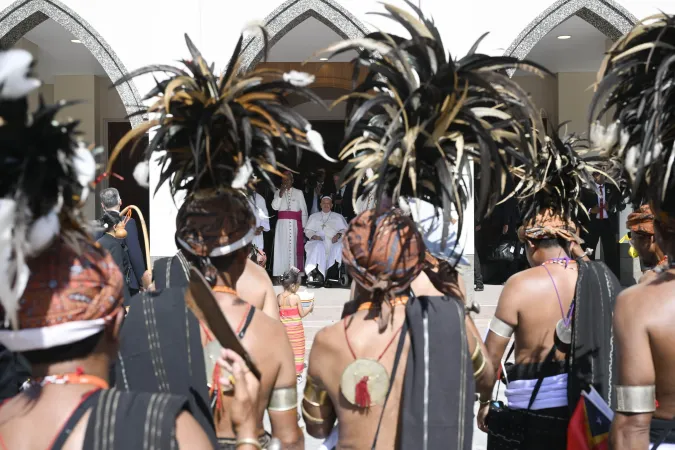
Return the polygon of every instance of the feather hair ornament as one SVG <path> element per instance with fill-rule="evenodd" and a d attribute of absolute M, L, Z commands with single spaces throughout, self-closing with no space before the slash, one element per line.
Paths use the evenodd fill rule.
<path fill-rule="evenodd" d="M 541 118 L 527 94 L 505 74 L 506 69 L 521 69 L 543 76 L 548 71 L 536 64 L 508 57 L 490 57 L 476 51 L 485 34 L 476 42 L 467 55 L 456 61 L 446 54 L 437 28 L 414 4 L 405 1 L 418 17 L 390 4 L 383 4 L 387 12 L 381 14 L 395 21 L 406 29 L 410 35 L 408 39 L 378 31 L 362 38 L 338 43 L 322 51 L 333 56 L 349 51 L 359 53 L 355 61 L 355 83 L 361 68 L 367 68 L 365 79 L 348 95 L 338 100 L 346 102 L 347 115 L 345 138 L 340 155 L 347 163 L 341 175 L 343 185 L 355 179 L 354 201 L 361 185 L 365 186 L 365 196 L 374 191 L 379 203 L 387 192 L 395 206 L 400 196 L 419 198 L 439 208 L 443 215 L 443 223 L 450 223 L 452 210 L 458 215 L 457 233 L 461 235 L 463 216 L 469 197 L 463 177 L 468 173 L 471 160 L 480 163 L 479 213 L 489 213 L 500 200 L 508 181 L 510 166 L 519 165 L 527 169 L 534 154 L 532 149 L 538 139 L 534 130 L 540 128 Z M 373 177 L 366 175 L 369 170 L 375 171 Z M 445 226 L 444 239 L 450 231 Z"/>
<path fill-rule="evenodd" d="M 572 134 L 560 139 L 559 130 L 566 124 L 562 124 L 555 130 L 548 130 L 543 144 L 536 153 L 534 172 L 529 175 L 518 168 L 513 169 L 515 178 L 532 180 L 519 192 L 518 198 L 524 224 L 535 224 L 539 222 L 557 218 L 564 224 L 572 223 L 577 227 L 582 214 L 588 217 L 588 213 L 581 201 L 581 195 L 584 190 L 597 190 L 593 175 L 597 172 L 606 175 L 611 183 L 616 183 L 611 175 L 615 174 L 616 163 L 612 163 L 607 153 L 600 154 L 589 149 L 588 142 Z M 578 241 L 578 235 L 574 239 Z"/>
<path fill-rule="evenodd" d="M 626 175 L 629 179 L 633 203 L 637 205 L 648 199 L 657 215 L 660 210 L 675 218 L 675 196 L 669 194 L 675 185 L 675 177 L 673 173 L 675 133 L 675 109 L 675 89 L 673 82 L 675 75 L 675 17 L 663 13 L 646 18 L 616 42 L 608 52 L 599 71 L 595 94 L 590 108 L 591 132 L 597 138 L 591 143 L 601 151 L 616 148 L 624 166 Z M 598 124 L 605 114 L 610 114 L 614 122 L 605 128 Z"/>
<path fill-rule="evenodd" d="M 218 78 L 187 35 L 185 39 L 191 58 L 181 61 L 183 67 L 160 65 L 147 66 L 134 71 L 115 84 L 120 84 L 143 74 L 170 75 L 166 80 L 156 81 L 156 85 L 143 99 L 155 101 L 139 113 L 148 115 L 153 119 L 135 128 L 122 138 L 110 155 L 108 170 L 126 145 L 133 141 L 132 151 L 140 144 L 142 135 L 151 130 L 155 132 L 145 150 L 145 157 L 148 161 L 154 152 L 167 152 L 158 157 L 161 173 L 157 189 L 169 180 L 172 195 L 181 190 L 187 191 L 188 195 L 202 189 L 219 188 L 242 189 L 251 185 L 253 174 L 273 186 L 269 173 L 279 175 L 276 152 L 296 151 L 299 160 L 301 150 L 314 151 L 329 161 L 321 137 L 306 119 L 288 106 L 286 99 L 289 95 L 298 95 L 318 104 L 324 103 L 307 87 L 315 78 L 311 75 L 294 71 L 287 73 L 274 69 L 241 70 L 242 62 L 240 57 L 243 41 L 243 33 L 235 48 L 226 71 Z M 137 172 L 143 184 L 147 181 L 147 172 L 145 163 Z M 265 43 L 268 39 L 264 28 L 260 27 Z"/>
<path fill-rule="evenodd" d="M 96 171 L 96 165 L 92 153 L 78 141 L 77 121 L 59 123 L 54 117 L 73 102 L 62 101 L 54 105 L 45 105 L 41 97 L 38 111 L 28 115 L 27 95 L 41 83 L 31 76 L 32 58 L 24 50 L 11 50 L 0 54 L 0 174 L 0 303 L 5 313 L 5 326 L 16 326 L 18 303 L 26 287 L 30 273 L 25 258 L 38 255 L 59 235 L 75 252 L 79 252 L 82 240 L 90 242 L 80 208 L 84 204 Z"/>

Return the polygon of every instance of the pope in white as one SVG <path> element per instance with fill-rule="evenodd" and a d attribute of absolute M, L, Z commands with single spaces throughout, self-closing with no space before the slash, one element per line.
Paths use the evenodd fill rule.
<path fill-rule="evenodd" d="M 305 267 L 305 273 L 310 274 L 316 267 L 325 278 L 327 269 L 331 267 L 336 263 L 340 264 L 342 260 L 342 238 L 348 226 L 347 222 L 341 214 L 331 211 L 332 207 L 332 199 L 328 196 L 324 196 L 320 201 L 321 211 L 311 215 L 305 228 L 305 234 L 309 240 L 305 246 L 307 257 L 307 261 Z"/>
<path fill-rule="evenodd" d="M 286 171 L 280 190 L 275 190 L 272 208 L 279 212 L 275 232 L 273 272 L 273 276 L 281 276 L 292 267 L 304 267 L 304 255 L 302 231 L 307 221 L 307 209 L 303 193 L 298 189 L 292 187 L 293 181 L 293 174 Z"/>

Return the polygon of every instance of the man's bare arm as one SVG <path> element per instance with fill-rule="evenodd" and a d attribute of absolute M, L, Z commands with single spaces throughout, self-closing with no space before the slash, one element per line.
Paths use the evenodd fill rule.
<path fill-rule="evenodd" d="M 324 366 L 324 358 L 329 352 L 322 343 L 326 337 L 327 329 L 322 329 L 315 337 L 309 359 L 307 375 L 307 382 L 302 401 L 302 411 L 307 431 L 312 437 L 319 439 L 324 439 L 329 436 L 334 426 L 336 419 L 336 414 L 331 400 L 326 391 L 321 379 L 320 368 Z"/>
<path fill-rule="evenodd" d="M 476 347 L 479 347 L 483 357 L 481 358 L 484 362 L 484 367 L 480 363 L 478 367 L 474 367 L 474 372 L 479 371 L 476 377 L 476 388 L 477 392 L 491 392 L 495 382 L 495 369 L 489 356 L 487 348 L 481 339 L 477 328 L 471 317 L 468 314 L 465 319 L 465 322 L 469 347 L 469 353 L 472 355 L 476 354 Z"/>
<path fill-rule="evenodd" d="M 501 323 L 506 327 L 515 330 L 518 324 L 518 311 L 519 299 L 524 295 L 525 289 L 524 283 L 521 276 L 516 275 L 510 278 L 505 285 L 498 302 L 493 321 L 491 323 L 491 327 L 498 328 L 496 324 Z M 510 336 L 507 330 L 494 330 L 490 329 L 487 334 L 485 345 L 492 365 L 497 372 L 501 366 L 502 360 L 505 351 L 510 341 Z M 492 395 L 492 386 L 488 391 L 481 391 L 481 399 L 486 400 Z"/>
<path fill-rule="evenodd" d="M 613 326 L 615 337 L 618 347 L 617 351 L 619 371 L 618 378 L 618 386 L 650 386 L 655 384 L 655 373 L 648 333 L 645 322 L 646 316 L 640 300 L 640 294 L 643 289 L 639 285 L 622 292 L 617 298 L 613 321 Z M 647 449 L 649 445 L 649 432 L 652 413 L 643 413 L 637 414 L 616 412 L 610 433 L 610 446 L 615 450 Z"/>
<path fill-rule="evenodd" d="M 279 309 L 274 290 L 273 284 L 265 272 L 265 291 L 263 311 L 266 315 L 274 319 L 279 320 Z"/>
<path fill-rule="evenodd" d="M 276 322 L 274 332 L 271 336 L 275 345 L 274 353 L 280 362 L 279 370 L 273 390 L 268 411 L 272 429 L 272 435 L 281 441 L 283 450 L 304 450 L 304 435 L 298 426 L 297 413 L 297 381 L 295 369 L 294 355 L 284 327 L 280 322 Z M 293 389 L 296 393 L 296 401 L 286 409 L 282 411 L 274 411 L 274 397 L 280 393 Z"/>

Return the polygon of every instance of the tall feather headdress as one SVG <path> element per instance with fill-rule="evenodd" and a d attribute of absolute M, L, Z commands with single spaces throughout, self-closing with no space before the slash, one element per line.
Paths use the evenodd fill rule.
<path fill-rule="evenodd" d="M 673 146 L 675 139 L 674 116 L 675 90 L 672 81 L 675 75 L 675 17 L 663 14 L 658 14 L 645 19 L 614 44 L 607 54 L 599 72 L 596 92 L 590 109 L 592 145 L 601 150 L 616 148 L 622 158 L 626 174 L 630 181 L 632 198 L 636 205 L 648 199 L 656 210 L 668 210 L 671 214 L 675 214 L 675 203 L 668 193 L 674 187 L 673 164 L 675 157 Z M 606 129 L 598 123 L 605 114 L 611 114 L 613 121 Z"/>
<path fill-rule="evenodd" d="M 151 129 L 155 133 L 144 152 L 148 161 L 154 151 L 167 151 L 159 159 L 161 174 L 157 189 L 169 179 L 172 195 L 181 190 L 191 193 L 201 189 L 224 187 L 242 189 L 248 185 L 253 174 L 272 184 L 268 172 L 278 174 L 275 151 L 296 150 L 299 159 L 301 150 L 314 151 L 327 159 L 321 136 L 306 119 L 287 105 L 286 96 L 296 94 L 318 103 L 323 102 L 306 87 L 315 79 L 312 75 L 293 71 L 289 73 L 271 69 L 261 69 L 242 72 L 240 55 L 244 35 L 239 39 L 226 71 L 218 78 L 214 73 L 213 66 L 209 66 L 187 35 L 185 39 L 192 59 L 182 61 L 183 68 L 166 65 L 151 65 L 134 71 L 115 84 L 119 84 L 141 75 L 150 74 L 170 77 L 156 82 L 156 86 L 145 96 L 145 100 L 154 99 L 154 103 L 138 113 L 150 115 L 151 120 L 135 128 L 122 138 L 111 154 L 108 170 L 127 144 L 134 142 L 132 150 L 140 144 L 142 136 Z M 148 170 L 139 168 L 139 172 L 147 177 Z"/>
<path fill-rule="evenodd" d="M 571 134 L 564 137 L 559 137 L 559 130 L 565 125 L 563 124 L 556 129 L 549 129 L 542 145 L 537 149 L 533 174 L 528 175 L 517 168 L 512 173 L 518 178 L 529 178 L 533 181 L 527 184 L 519 193 L 519 202 L 523 224 L 529 225 L 556 218 L 565 224 L 572 223 L 575 227 L 579 227 L 579 220 L 589 216 L 582 202 L 581 194 L 585 190 L 597 190 L 593 176 L 597 172 L 610 176 L 610 182 L 615 182 L 610 175 L 616 173 L 610 160 L 597 152 L 589 149 L 588 141 Z"/>
<path fill-rule="evenodd" d="M 18 303 L 26 287 L 30 275 L 26 259 L 37 255 L 51 244 L 58 234 L 74 251 L 79 252 L 82 239 L 89 240 L 80 209 L 86 199 L 95 176 L 96 166 L 92 152 L 78 140 L 77 121 L 62 123 L 55 120 L 56 114 L 72 103 L 63 101 L 54 105 L 46 105 L 41 101 L 37 111 L 29 115 L 27 96 L 41 84 L 31 76 L 32 58 L 28 52 L 21 50 L 11 50 L 0 54 L 0 303 L 5 312 L 5 321 L 15 326 Z"/>
<path fill-rule="evenodd" d="M 367 75 L 352 93 L 339 100 L 347 102 L 346 134 L 340 157 L 348 161 L 342 173 L 343 183 L 356 180 L 355 196 L 360 185 L 365 184 L 366 194 L 375 190 L 379 202 L 386 191 L 397 204 L 399 196 L 419 198 L 429 202 L 442 211 L 444 224 L 450 224 L 453 210 L 458 216 L 458 231 L 461 235 L 463 214 L 469 198 L 468 189 L 464 182 L 471 159 L 480 163 L 479 211 L 489 212 L 500 201 L 508 180 L 510 167 L 517 164 L 528 168 L 531 150 L 537 139 L 534 127 L 541 122 L 540 116 L 524 91 L 504 73 L 508 69 L 523 69 L 542 75 L 547 71 L 535 64 L 508 57 L 492 57 L 475 52 L 484 36 L 477 41 L 466 56 L 456 62 L 446 53 L 437 28 L 412 3 L 406 2 L 418 17 L 390 4 L 384 4 L 387 13 L 382 14 L 404 27 L 412 37 L 407 39 L 379 31 L 360 39 L 344 41 L 324 50 L 332 56 L 348 51 L 356 51 L 355 76 L 361 68 L 367 68 Z"/>

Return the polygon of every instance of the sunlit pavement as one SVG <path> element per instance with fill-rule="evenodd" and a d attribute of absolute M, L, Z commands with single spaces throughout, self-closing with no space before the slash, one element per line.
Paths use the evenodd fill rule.
<path fill-rule="evenodd" d="M 307 345 L 306 355 L 309 356 L 314 337 L 319 330 L 340 320 L 341 311 L 345 302 L 349 300 L 349 290 L 340 288 L 307 289 L 315 295 L 315 304 L 314 311 L 303 320 Z M 499 295 L 503 286 L 486 285 L 484 291 L 475 293 L 476 299 L 481 305 L 481 313 L 474 316 L 474 320 L 482 336 L 483 336 L 494 313 Z M 487 439 L 485 434 L 476 428 L 474 419 L 473 450 L 486 450 L 487 444 Z M 310 450 L 319 449 L 321 442 L 306 434 L 305 441 L 305 449 Z M 304 382 L 298 386 L 298 398 L 302 398 Z M 281 287 L 275 286 L 277 292 L 281 292 Z"/>

